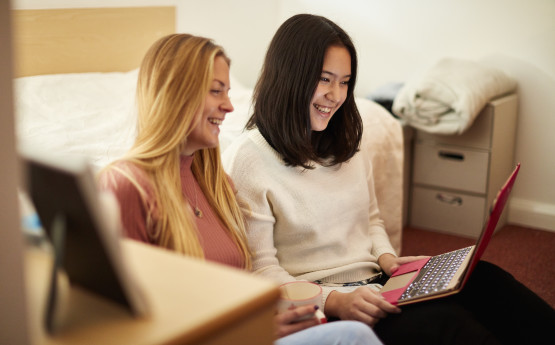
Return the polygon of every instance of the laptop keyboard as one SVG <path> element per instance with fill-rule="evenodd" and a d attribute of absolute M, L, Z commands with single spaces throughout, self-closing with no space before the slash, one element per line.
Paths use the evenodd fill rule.
<path fill-rule="evenodd" d="M 401 296 L 399 301 L 401 301 L 435 292 L 440 291 L 446 288 L 469 252 L 473 246 L 468 247 L 432 257 L 420 271 L 418 275 Z"/>

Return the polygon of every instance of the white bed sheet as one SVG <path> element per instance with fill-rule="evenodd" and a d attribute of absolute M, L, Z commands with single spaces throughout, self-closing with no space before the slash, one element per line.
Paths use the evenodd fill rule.
<path fill-rule="evenodd" d="M 15 98 L 16 130 L 19 143 L 40 147 L 41 149 L 61 154 L 70 154 L 88 157 L 96 167 L 100 167 L 123 154 L 132 144 L 135 134 L 135 120 L 136 116 L 134 96 L 137 77 L 137 69 L 126 73 L 86 73 L 46 75 L 18 78 L 14 81 Z"/>
<path fill-rule="evenodd" d="M 61 155 L 75 155 L 87 157 L 97 169 L 122 156 L 132 145 L 136 132 L 136 116 L 135 93 L 138 69 L 123 73 L 81 73 L 37 76 L 18 78 L 14 80 L 15 97 L 16 131 L 19 144 L 34 147 Z M 373 102 L 366 99 L 356 99 L 365 125 L 365 131 L 370 132 L 361 148 L 373 163 L 375 175 L 377 196 L 380 209 L 394 248 L 400 253 L 401 243 L 403 140 L 401 125 L 385 109 Z M 252 93 L 252 89 L 244 87 L 232 76 L 230 96 L 235 111 L 228 114 L 220 129 L 220 144 L 222 153 L 236 137 L 241 134 L 249 117 Z"/>
<path fill-rule="evenodd" d="M 136 113 L 135 94 L 138 70 L 133 70 L 128 72 L 56 74 L 18 78 L 14 80 L 17 137 L 20 143 L 38 146 L 46 150 L 54 152 L 88 157 L 95 166 L 99 168 L 120 157 L 131 147 L 136 134 Z M 232 78 L 230 94 L 235 111 L 227 115 L 221 127 L 220 142 L 222 151 L 241 133 L 248 117 L 252 92 Z"/>

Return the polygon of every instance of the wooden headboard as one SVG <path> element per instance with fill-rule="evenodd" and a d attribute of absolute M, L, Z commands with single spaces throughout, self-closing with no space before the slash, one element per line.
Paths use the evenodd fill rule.
<path fill-rule="evenodd" d="M 130 7 L 124 8 L 47 9 L 43 10 L 12 10 L 14 57 L 14 77 L 18 77 L 45 74 L 128 71 L 138 67 L 148 48 L 160 37 L 175 32 L 175 7 Z"/>

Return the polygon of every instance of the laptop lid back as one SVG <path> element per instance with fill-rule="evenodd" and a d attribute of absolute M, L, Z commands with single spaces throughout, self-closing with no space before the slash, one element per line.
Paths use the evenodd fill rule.
<path fill-rule="evenodd" d="M 520 164 L 519 162 L 505 183 L 501 188 L 495 198 L 486 223 L 474 250 L 467 269 L 460 287 L 464 286 L 470 275 L 485 251 L 491 239 L 496 228 L 501 215 L 505 207 L 517 176 L 520 168 Z"/>

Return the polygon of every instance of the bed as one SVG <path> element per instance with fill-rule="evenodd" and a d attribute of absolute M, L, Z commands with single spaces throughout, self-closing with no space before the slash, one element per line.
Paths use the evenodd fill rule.
<path fill-rule="evenodd" d="M 15 63 L 14 89 L 17 139 L 19 145 L 32 145 L 62 154 L 86 156 L 96 168 L 100 168 L 123 154 L 134 141 L 136 114 L 134 96 L 138 67 L 145 52 L 157 38 L 175 31 L 175 9 L 171 7 L 145 7 L 137 8 L 60 9 L 52 10 L 13 10 Z M 376 188 L 379 206 L 391 241 L 399 254 L 401 249 L 403 190 L 403 136 L 401 126 L 387 111 L 370 100 L 357 97 L 357 103 L 365 122 L 364 130 L 371 133 L 360 150 L 372 160 L 376 177 Z M 227 116 L 221 128 L 220 142 L 222 153 L 242 131 L 249 115 L 252 89 L 239 83 L 232 70 L 230 95 L 235 111 Z"/>

